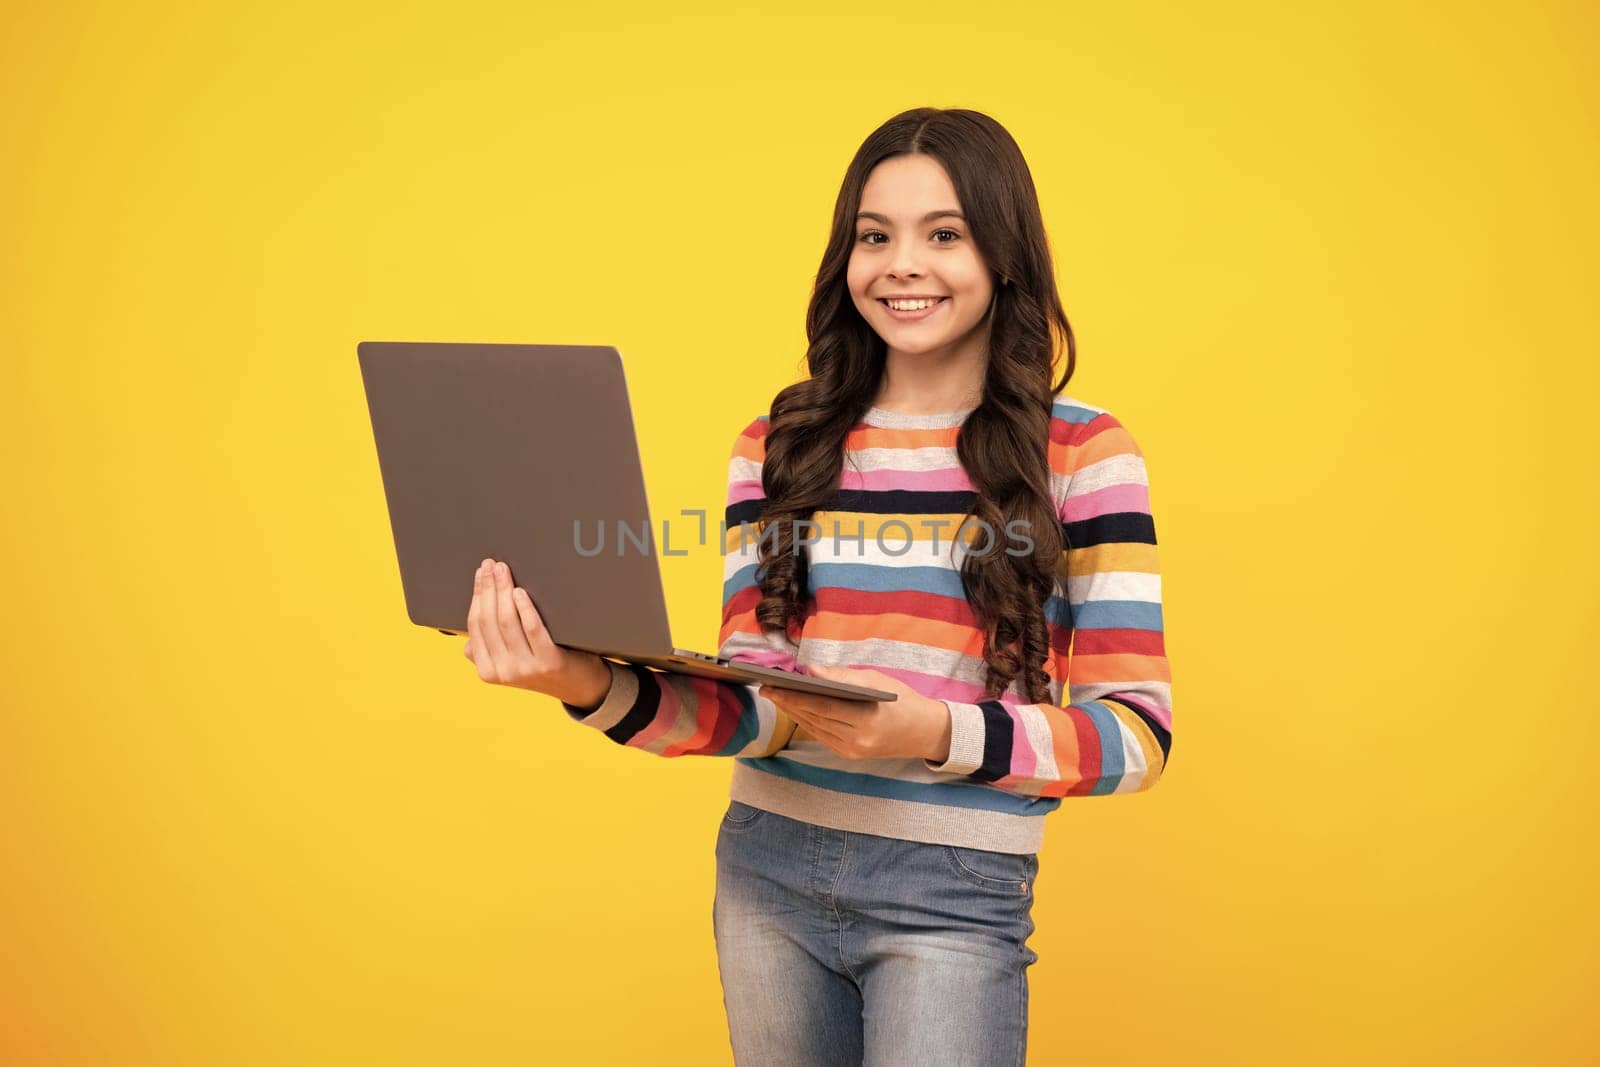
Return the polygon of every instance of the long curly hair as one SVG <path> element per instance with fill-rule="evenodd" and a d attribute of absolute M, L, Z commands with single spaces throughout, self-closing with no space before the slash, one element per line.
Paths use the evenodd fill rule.
<path fill-rule="evenodd" d="M 968 515 L 999 531 L 1023 519 L 1034 551 L 967 552 L 960 571 L 965 596 L 984 634 L 985 688 L 993 699 L 1019 679 L 1028 702 L 1049 700 L 1049 678 L 1043 667 L 1050 650 L 1043 605 L 1052 591 L 1064 538 L 1051 493 L 1048 454 L 1052 403 L 1075 369 L 1075 341 L 1057 291 L 1052 260 L 1031 173 L 1014 138 L 992 117 L 967 109 L 917 108 L 894 116 L 865 138 L 846 170 L 807 314 L 809 378 L 782 389 L 771 402 L 762 476 L 766 502 L 757 524 L 777 524 L 759 543 L 757 619 L 764 628 L 797 632 L 807 600 L 806 557 L 794 550 L 798 524 L 833 504 L 840 482 L 847 433 L 866 413 L 878 392 L 888 347 L 854 307 L 846 280 L 862 189 L 874 168 L 885 159 L 920 153 L 936 159 L 949 175 L 976 246 L 995 283 L 982 397 L 957 434 L 957 456 L 977 492 Z M 1059 381 L 1051 382 L 1063 344 L 1067 363 Z"/>

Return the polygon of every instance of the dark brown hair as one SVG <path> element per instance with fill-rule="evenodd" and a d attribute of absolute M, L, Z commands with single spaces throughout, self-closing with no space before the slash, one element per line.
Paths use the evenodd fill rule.
<path fill-rule="evenodd" d="M 921 108 L 895 115 L 865 139 L 846 170 L 807 313 L 809 378 L 781 390 L 772 401 L 761 477 L 767 501 L 759 519 L 763 525 L 778 519 L 772 535 L 760 537 L 757 579 L 763 594 L 755 614 L 765 629 L 797 629 L 808 588 L 805 557 L 794 549 L 798 522 L 831 507 L 840 484 L 846 434 L 867 412 L 880 388 L 887 346 L 855 308 L 846 281 L 862 190 L 873 168 L 886 159 L 920 153 L 939 161 L 951 179 L 973 240 L 995 283 L 988 358 L 981 400 L 957 434 L 957 456 L 977 492 L 970 516 L 983 520 L 1000 538 L 1009 521 L 1022 520 L 1035 548 L 1030 555 L 1004 551 L 968 552 L 960 568 L 964 593 L 985 636 L 986 691 L 997 698 L 1021 675 L 1021 691 L 1029 702 L 1048 700 L 1046 602 L 1064 543 L 1051 492 L 1048 452 L 1052 402 L 1075 368 L 1075 341 L 1056 288 L 1053 266 L 1032 176 L 1017 143 L 996 120 L 973 110 Z M 1066 350 L 1066 371 L 1052 383 L 1060 342 Z"/>

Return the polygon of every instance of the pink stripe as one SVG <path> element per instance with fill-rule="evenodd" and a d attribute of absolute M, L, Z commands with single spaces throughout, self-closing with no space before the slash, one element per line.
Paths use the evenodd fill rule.
<path fill-rule="evenodd" d="M 852 664 L 843 665 L 855 669 L 874 670 L 900 681 L 922 695 L 933 699 L 958 701 L 970 703 L 982 698 L 973 694 L 981 692 L 981 687 L 957 680 L 910 670 L 882 667 L 870 664 Z"/>
<path fill-rule="evenodd" d="M 911 670 L 881 667 L 868 664 L 845 664 L 846 667 L 865 670 L 874 670 L 901 681 L 922 695 L 934 699 L 973 703 L 990 699 L 981 683 L 972 683 Z M 1015 699 L 1008 697 L 1007 702 Z"/>
<path fill-rule="evenodd" d="M 647 730 L 653 739 L 660 736 L 681 722 L 687 712 L 687 704 L 679 697 L 685 688 L 695 697 L 695 728 L 691 736 L 679 738 L 660 753 L 667 757 L 701 752 L 714 736 L 714 724 L 710 722 L 721 713 L 719 684 L 716 680 L 684 675 L 661 674 L 657 679 L 661 689 L 660 705 L 664 708 L 670 705 L 670 715 L 658 717 Z"/>
<path fill-rule="evenodd" d="M 1034 750 L 1016 705 L 1008 703 L 1001 703 L 1012 720 L 1012 751 L 1011 774 L 996 780 L 996 784 L 1003 782 L 1009 784 L 1014 780 L 1024 781 L 1033 777 L 1038 764 L 1038 755 Z"/>
<path fill-rule="evenodd" d="M 947 700 L 973 704 L 991 699 L 981 684 L 966 683 L 947 678 L 909 670 L 878 668 L 863 665 L 847 664 L 865 669 L 873 669 L 904 683 L 919 693 L 932 699 Z M 1010 717 L 1013 742 L 1012 761 L 1009 774 L 990 784 L 996 786 L 1031 779 L 1039 766 L 1038 756 L 1029 740 L 1013 697 L 999 701 Z"/>
<path fill-rule="evenodd" d="M 1148 487 L 1137 483 L 1126 483 L 1105 487 L 1077 497 L 1069 498 L 1066 502 L 1063 514 L 1064 521 L 1075 522 L 1105 514 L 1123 512 L 1139 512 L 1148 514 L 1150 510 Z"/>
<path fill-rule="evenodd" d="M 1159 707 L 1142 701 L 1131 700 L 1125 694 L 1111 693 L 1100 699 L 1113 700 L 1142 709 L 1160 724 L 1164 728 L 1171 732 L 1171 709 Z"/>
<path fill-rule="evenodd" d="M 683 706 L 676 687 L 669 683 L 668 676 L 658 674 L 657 679 L 661 691 L 655 718 L 628 741 L 629 747 L 649 749 L 654 742 L 668 732 L 677 721 L 682 711 Z M 692 683 L 699 680 L 685 675 L 671 680 Z"/>
<path fill-rule="evenodd" d="M 775 650 L 754 651 L 739 651 L 728 658 L 737 663 L 746 663 L 756 666 L 793 670 L 795 665 L 792 653 Z"/>
<path fill-rule="evenodd" d="M 758 480 L 740 480 L 729 483 L 727 504 L 732 504 L 763 497 L 764 493 L 762 483 Z"/>
<path fill-rule="evenodd" d="M 881 491 L 895 489 L 904 489 L 922 491 L 970 491 L 974 488 L 965 470 L 959 467 L 925 471 L 874 470 L 862 472 L 847 466 L 842 473 L 841 488 L 849 490 L 862 490 Z"/>

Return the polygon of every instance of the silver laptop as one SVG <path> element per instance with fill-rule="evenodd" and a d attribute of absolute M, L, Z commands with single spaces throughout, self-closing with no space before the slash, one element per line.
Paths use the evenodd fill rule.
<path fill-rule="evenodd" d="M 612 346 L 430 343 L 364 341 L 357 347 L 408 614 L 413 623 L 464 636 L 474 573 L 484 557 L 506 561 L 516 583 L 527 590 L 557 644 L 676 673 L 773 686 L 857 700 L 894 701 L 894 693 L 739 662 L 677 647 L 671 637 L 656 551 L 717 551 L 720 515 L 707 512 L 705 545 L 698 545 L 698 518 L 675 515 L 663 546 L 660 527 L 652 527 L 621 357 Z"/>

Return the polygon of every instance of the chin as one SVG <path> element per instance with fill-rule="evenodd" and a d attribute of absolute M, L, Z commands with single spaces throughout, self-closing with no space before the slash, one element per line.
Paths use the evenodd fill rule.
<path fill-rule="evenodd" d="M 913 335 L 903 336 L 896 333 L 891 333 L 884 339 L 895 345 L 899 350 L 908 354 L 918 354 L 939 349 L 946 346 L 950 342 L 948 338 L 942 336 L 934 337 L 922 337 Z"/>

